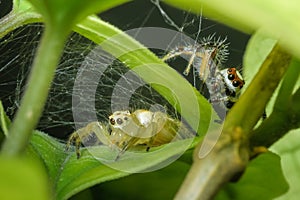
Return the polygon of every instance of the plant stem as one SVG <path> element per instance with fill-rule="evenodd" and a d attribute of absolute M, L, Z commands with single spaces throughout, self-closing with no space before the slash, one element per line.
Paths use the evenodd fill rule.
<path fill-rule="evenodd" d="M 291 97 L 290 97 L 288 102 L 285 103 L 289 105 L 286 109 L 279 111 L 274 110 L 270 116 L 270 117 L 265 120 L 251 135 L 250 142 L 251 147 L 264 146 L 268 147 L 270 146 L 282 137 L 289 131 L 300 127 L 300 108 L 299 104 L 300 100 L 300 89 L 299 87 L 295 94 Z"/>
<path fill-rule="evenodd" d="M 283 111 L 289 108 L 291 102 L 290 102 L 292 94 L 298 81 L 300 77 L 300 61 L 293 59 L 289 68 L 282 83 L 279 91 L 277 97 L 276 101 L 274 105 L 274 110 L 277 111 Z"/>
<path fill-rule="evenodd" d="M 250 143 L 251 147 L 260 146 L 264 146 L 269 147 L 275 142 L 283 136 L 290 130 L 294 129 L 299 128 L 300 124 L 300 108 L 299 104 L 300 100 L 300 89 L 298 89 L 293 96 L 293 91 L 297 82 L 299 78 L 300 72 L 300 67 L 299 69 L 300 62 L 296 60 L 293 60 L 286 74 L 279 91 L 277 97 L 273 110 L 269 118 L 268 118 L 255 130 L 251 134 Z"/>
<path fill-rule="evenodd" d="M 194 162 L 183 183 L 180 189 L 176 195 L 175 200 L 181 200 L 185 199 L 194 200 L 208 200 L 213 199 L 218 190 L 222 187 L 224 183 L 228 181 L 237 173 L 243 171 L 248 161 L 248 151 L 247 147 L 246 140 L 242 138 L 244 134 L 243 134 L 241 129 L 237 127 L 237 129 L 230 133 L 226 133 L 223 131 L 221 136 L 218 141 L 214 146 L 213 150 L 207 156 L 203 158 L 199 158 L 199 154 L 201 146 L 202 145 L 198 145 L 194 152 Z M 214 132 L 212 133 L 208 133 L 212 139 L 220 133 Z M 206 140 L 206 144 L 209 143 L 213 145 L 214 141 L 210 141 Z"/>
<path fill-rule="evenodd" d="M 26 24 L 30 23 L 39 22 L 41 21 L 41 17 L 39 14 L 32 11 L 28 12 L 19 12 L 13 11 L 11 12 L 0 20 L 0 38 L 4 37 L 5 35 L 19 27 Z"/>
<path fill-rule="evenodd" d="M 31 136 L 32 131 L 38 122 L 42 112 L 54 74 L 59 59 L 64 46 L 64 42 L 67 36 L 66 31 L 56 30 L 50 26 L 46 26 L 40 45 L 36 54 L 25 94 L 22 100 L 21 105 L 11 126 L 9 132 L 9 134 L 2 147 L 2 152 L 0 153 L 10 156 L 14 156 L 23 153 Z"/>

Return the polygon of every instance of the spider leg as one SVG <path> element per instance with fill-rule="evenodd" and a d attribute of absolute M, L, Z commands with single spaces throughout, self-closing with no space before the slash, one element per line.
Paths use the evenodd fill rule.
<path fill-rule="evenodd" d="M 211 52 L 209 51 L 205 51 L 204 54 L 203 58 L 202 56 L 202 61 L 199 68 L 199 78 L 204 82 L 205 82 L 207 78 L 210 74 L 208 73 L 209 71 L 208 72 L 209 67 L 208 64 L 209 66 L 209 61 L 211 57 Z"/>
<path fill-rule="evenodd" d="M 133 137 L 132 137 L 126 142 L 124 142 L 124 144 L 121 148 L 118 154 L 115 159 L 116 162 L 120 157 L 123 153 L 124 154 L 127 149 L 135 144 L 137 140 L 138 142 L 139 138 Z"/>
<path fill-rule="evenodd" d="M 181 55 L 184 54 L 184 51 L 180 51 L 176 52 L 172 51 L 166 55 L 161 59 L 164 61 L 165 61 L 169 60 L 173 58 Z"/>
<path fill-rule="evenodd" d="M 71 144 L 74 144 L 77 157 L 77 159 L 79 159 L 81 155 L 80 148 L 82 143 L 89 140 L 92 137 L 93 133 L 97 136 L 97 140 L 104 144 L 108 144 L 109 140 L 108 139 L 108 132 L 105 128 L 105 126 L 98 122 L 91 122 L 86 126 L 77 130 L 77 131 L 71 134 L 67 142 L 65 150 L 69 150 Z"/>
<path fill-rule="evenodd" d="M 70 137 L 67 142 L 65 150 L 68 151 L 72 143 L 73 145 L 74 143 L 76 150 L 77 159 L 79 159 L 81 155 L 80 152 L 81 139 L 79 135 L 79 132 L 77 131 L 73 133 L 72 133 Z"/>
<path fill-rule="evenodd" d="M 192 54 L 188 64 L 183 73 L 186 77 L 189 73 L 191 69 L 193 63 L 196 56 L 196 52 L 192 52 L 194 53 Z"/>
<path fill-rule="evenodd" d="M 189 60 L 188 66 L 185 69 L 183 73 L 183 74 L 187 76 L 189 73 L 191 69 L 193 62 L 194 64 L 195 57 L 203 57 L 205 54 L 203 52 L 199 52 L 197 51 L 197 47 L 191 46 L 187 46 L 189 47 L 179 47 L 169 53 L 162 58 L 163 61 L 165 61 L 178 56 L 184 55 L 191 56 Z"/>

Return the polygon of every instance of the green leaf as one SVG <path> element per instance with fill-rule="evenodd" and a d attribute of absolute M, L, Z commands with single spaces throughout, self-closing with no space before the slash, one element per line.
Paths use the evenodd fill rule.
<path fill-rule="evenodd" d="M 137 199 L 149 200 L 158 199 L 173 199 L 190 166 L 186 164 L 179 161 L 176 161 L 171 165 L 167 167 L 160 170 L 148 173 L 144 173 L 134 174 L 117 180 L 106 182 L 97 186 L 97 191 L 102 191 L 97 196 L 97 198 L 106 199 L 106 200 L 119 199 Z"/>
<path fill-rule="evenodd" d="M 295 91 L 299 88 L 300 76 L 300 64 L 299 60 L 294 59 L 291 63 L 287 72 L 284 79 L 283 79 L 274 107 L 275 110 L 280 112 L 284 111 L 289 112 L 288 108 L 292 105 L 290 101 L 291 96 L 292 96 L 294 91 Z"/>
<path fill-rule="evenodd" d="M 287 192 L 288 188 L 288 185 L 284 176 L 282 172 L 280 161 L 280 157 L 273 153 L 269 152 L 260 155 L 256 158 L 251 161 L 247 167 L 244 173 L 240 179 L 237 183 L 231 183 L 227 184 L 221 192 L 217 195 L 216 200 L 237 200 L 241 199 L 246 200 L 255 200 L 259 199 L 270 200 L 283 194 Z"/>
<path fill-rule="evenodd" d="M 271 147 L 272 151 L 274 151 L 280 155 L 282 164 L 283 172 L 290 186 L 290 188 L 288 192 L 277 199 L 275 200 L 297 200 L 299 197 L 300 189 L 299 184 L 300 186 L 300 176 L 299 172 L 300 166 L 300 129 L 295 130 L 291 131 L 287 134 L 280 140 Z"/>
<path fill-rule="evenodd" d="M 63 1 L 59 0 L 29 0 L 38 12 L 42 15 L 44 19 L 46 24 L 51 26 L 60 27 L 57 29 L 65 30 L 69 31 L 76 23 L 89 15 L 99 13 L 126 2 L 130 0 L 100 0 L 102 1 L 94 0 L 87 1 L 75 0 L 67 0 Z"/>
<path fill-rule="evenodd" d="M 158 167 L 164 166 L 170 160 L 184 152 L 192 140 L 185 140 L 171 143 L 162 147 L 154 148 L 149 152 L 144 151 L 135 153 L 129 152 L 125 152 L 118 161 L 114 161 L 117 154 L 113 154 L 111 150 L 106 146 L 101 146 L 82 148 L 82 157 L 79 159 L 76 158 L 75 152 L 64 152 L 65 146 L 57 140 L 41 132 L 35 131 L 32 137 L 28 151 L 31 156 L 42 161 L 44 163 L 47 170 L 55 192 L 56 199 L 66 199 L 75 194 L 93 185 L 127 176 L 132 173 L 155 170 Z M 197 138 L 198 142 L 201 138 Z M 106 165 L 102 163 L 106 161 Z"/>
<path fill-rule="evenodd" d="M 47 176 L 41 164 L 30 159 L 19 158 L 9 159 L 5 157 L 0 157 L 0 199 L 21 200 L 48 200 L 52 199 L 50 195 L 50 188 L 48 182 Z"/>
<path fill-rule="evenodd" d="M 33 10 L 31 3 L 30 4 L 28 0 L 13 0 L 13 12 L 19 12 L 19 13 L 24 11 L 28 12 L 29 10 Z"/>
<path fill-rule="evenodd" d="M 277 41 L 277 40 L 274 39 L 267 36 L 261 31 L 258 31 L 254 34 L 253 34 L 247 45 L 246 50 L 244 55 L 243 66 L 243 73 L 246 83 L 250 83 L 269 54 L 271 52 Z"/>
<path fill-rule="evenodd" d="M 263 63 L 274 47 L 277 41 L 277 40 L 274 39 L 267 36 L 261 31 L 257 31 L 251 38 L 248 43 L 246 49 L 244 56 L 243 65 L 243 74 L 245 79 L 246 85 L 246 87 L 242 89 L 247 88 L 262 65 Z M 277 89 L 272 96 L 267 106 L 267 114 L 270 114 L 273 109 L 273 107 L 275 100 L 276 95 L 273 95 L 278 93 L 278 89 Z"/>

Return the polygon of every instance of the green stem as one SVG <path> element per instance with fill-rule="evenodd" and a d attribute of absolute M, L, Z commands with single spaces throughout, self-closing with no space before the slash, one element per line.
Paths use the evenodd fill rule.
<path fill-rule="evenodd" d="M 67 34 L 62 34 L 66 32 L 66 31 L 57 30 L 48 26 L 45 30 L 33 64 L 26 91 L 21 103 L 21 105 L 12 124 L 9 131 L 9 135 L 3 144 L 1 153 L 6 155 L 11 156 L 17 155 L 23 153 L 30 138 L 32 131 L 35 127 L 41 115 L 48 93 L 53 78 L 55 70 L 61 54 Z"/>
<path fill-rule="evenodd" d="M 0 38 L 1 38 L 13 30 L 21 26 L 29 23 L 40 22 L 41 20 L 41 16 L 38 14 L 34 12 L 10 12 L 9 14 L 2 18 L 1 17 L 0 24 Z"/>
<path fill-rule="evenodd" d="M 297 82 L 300 77 L 300 63 L 298 60 L 294 59 L 295 60 L 292 60 L 291 64 L 283 81 L 279 91 L 277 97 L 274 107 L 275 112 L 276 111 L 278 110 L 278 111 L 282 110 L 283 111 L 287 109 L 290 105 L 291 96 L 294 90 L 295 86 Z"/>
<path fill-rule="evenodd" d="M 300 87 L 293 96 L 289 100 L 287 103 L 290 106 L 284 110 L 274 110 L 270 116 L 270 117 L 265 120 L 251 135 L 250 141 L 250 145 L 253 147 L 260 146 L 264 146 L 269 147 L 291 130 L 295 129 L 300 127 L 300 104 L 299 106 L 300 98 Z"/>
<path fill-rule="evenodd" d="M 300 100 L 300 89 L 293 95 L 292 95 L 300 74 L 299 61 L 293 60 L 287 72 L 279 90 L 273 111 L 269 117 L 255 130 L 251 134 L 250 141 L 251 147 L 260 146 L 264 146 L 269 147 L 275 142 L 283 136 L 290 130 L 297 128 L 299 128 L 300 118 L 300 108 L 299 104 Z"/>

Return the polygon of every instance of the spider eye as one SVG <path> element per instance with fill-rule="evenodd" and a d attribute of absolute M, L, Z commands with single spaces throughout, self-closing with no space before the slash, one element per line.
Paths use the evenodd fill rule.
<path fill-rule="evenodd" d="M 121 125 L 123 122 L 124 121 L 120 118 L 118 118 L 116 122 L 117 122 L 118 125 Z"/>
<path fill-rule="evenodd" d="M 232 68 L 229 68 L 227 72 L 230 73 L 232 73 Z"/>
<path fill-rule="evenodd" d="M 235 78 L 233 74 L 229 74 L 228 77 L 229 80 L 233 80 Z"/>
<path fill-rule="evenodd" d="M 128 119 L 128 117 L 124 117 L 124 120 L 127 121 Z"/>
<path fill-rule="evenodd" d="M 237 81 L 233 81 L 232 84 L 235 88 L 236 87 L 240 86 L 240 83 Z"/>
<path fill-rule="evenodd" d="M 111 118 L 110 120 L 110 124 L 113 125 L 115 125 L 115 121 L 114 118 Z"/>

